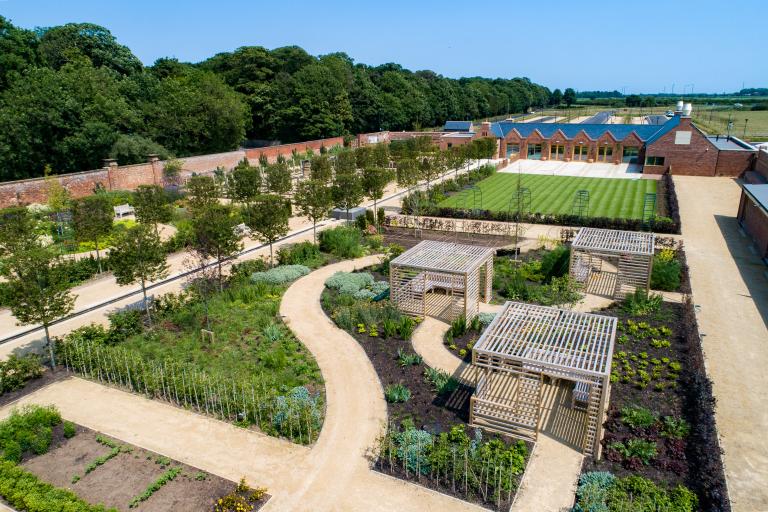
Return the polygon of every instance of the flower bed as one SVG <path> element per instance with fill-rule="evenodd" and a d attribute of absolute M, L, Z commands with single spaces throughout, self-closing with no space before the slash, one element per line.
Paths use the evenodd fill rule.
<path fill-rule="evenodd" d="M 622 306 L 615 305 L 601 312 L 619 317 L 611 380 L 611 392 L 608 419 L 605 424 L 604 457 L 601 461 L 587 460 L 583 468 L 588 471 L 608 471 L 619 477 L 641 476 L 661 485 L 671 487 L 683 485 L 695 491 L 704 510 L 729 510 L 725 490 L 724 479 L 714 425 L 713 400 L 701 359 L 701 351 L 691 304 L 668 303 L 639 293 L 629 298 Z M 607 510 L 624 510 L 618 507 Z"/>
<path fill-rule="evenodd" d="M 517 488 L 531 448 L 528 444 L 470 429 L 467 425 L 469 413 L 469 398 L 474 390 L 444 372 L 426 367 L 420 356 L 414 353 L 410 338 L 416 324 L 414 320 L 401 314 L 386 300 L 374 302 L 367 298 L 355 298 L 353 294 L 339 292 L 349 283 L 382 279 L 383 275 L 376 273 L 369 277 L 354 277 L 332 278 L 322 297 L 322 308 L 338 326 L 351 334 L 360 344 L 370 359 L 384 389 L 388 407 L 389 426 L 382 435 L 377 446 L 375 467 L 381 471 L 469 501 L 502 509 L 508 509 Z"/>

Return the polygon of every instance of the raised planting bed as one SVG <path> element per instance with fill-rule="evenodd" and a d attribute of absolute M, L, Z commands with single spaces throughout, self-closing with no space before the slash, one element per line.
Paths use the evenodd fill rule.
<path fill-rule="evenodd" d="M 704 369 L 692 305 L 666 302 L 638 293 L 620 305 L 615 305 L 601 312 L 619 317 L 611 378 L 611 390 L 608 419 L 605 424 L 603 460 L 586 459 L 584 471 L 607 471 L 618 477 L 642 476 L 665 488 L 682 485 L 696 492 L 702 510 L 728 510 L 722 465 L 714 424 L 714 403 Z"/>
<path fill-rule="evenodd" d="M 31 512 L 57 510 L 105 510 L 97 507 L 87 508 L 87 503 L 98 503 L 111 510 L 161 511 L 172 510 L 199 511 L 236 511 L 235 507 L 215 509 L 232 495 L 242 496 L 252 507 L 239 510 L 257 510 L 269 499 L 265 489 L 254 489 L 246 493 L 243 486 L 182 463 L 62 420 L 57 411 L 51 407 L 30 406 L 19 411 L 0 424 L 0 443 L 3 455 L 0 465 L 0 496 L 18 510 Z M 24 491 L 18 495 L 19 485 L 23 485 Z"/>
<path fill-rule="evenodd" d="M 402 315 L 386 300 L 375 302 L 365 299 L 355 299 L 350 293 L 341 293 L 336 289 L 325 289 L 322 298 L 323 309 L 338 326 L 352 335 L 366 352 L 381 382 L 387 400 L 389 423 L 376 448 L 375 469 L 474 503 L 493 508 L 508 509 L 519 485 L 532 445 L 468 427 L 469 401 L 473 388 L 462 383 L 445 373 L 428 368 L 414 351 L 410 339 L 417 322 Z M 373 273 L 376 280 L 384 279 L 382 274 Z"/>

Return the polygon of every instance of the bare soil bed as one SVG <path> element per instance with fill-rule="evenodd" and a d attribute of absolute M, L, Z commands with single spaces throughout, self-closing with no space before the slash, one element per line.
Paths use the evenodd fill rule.
<path fill-rule="evenodd" d="M 110 453 L 111 448 L 96 441 L 98 433 L 81 426 L 77 426 L 77 434 L 69 439 L 64 438 L 62 429 L 59 425 L 53 432 L 53 440 L 50 450 L 46 454 L 25 458 L 21 465 L 45 481 L 57 487 L 69 489 L 89 503 L 99 503 L 123 511 L 134 510 L 138 512 L 162 512 L 174 510 L 194 512 L 212 511 L 218 499 L 234 491 L 236 483 L 208 473 L 149 451 L 103 436 L 126 448 L 122 452 L 85 475 L 85 469 L 91 462 Z M 178 475 L 155 492 L 145 501 L 141 501 L 134 508 L 129 508 L 132 499 L 144 493 L 146 489 L 170 468 L 180 468 Z M 255 506 L 255 511 L 266 502 L 266 497 Z"/>
<path fill-rule="evenodd" d="M 457 233 L 446 231 L 440 231 L 423 229 L 420 236 L 416 237 L 413 229 L 387 226 L 382 226 L 381 228 L 385 244 L 396 243 L 408 249 L 425 240 L 460 243 L 490 247 L 503 247 L 512 243 L 512 238 L 505 236 L 475 234 L 473 233 Z"/>

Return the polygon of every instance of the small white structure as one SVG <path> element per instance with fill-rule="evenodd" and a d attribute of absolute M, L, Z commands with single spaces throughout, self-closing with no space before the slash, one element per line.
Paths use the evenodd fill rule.
<path fill-rule="evenodd" d="M 616 299 L 622 299 L 639 288 L 649 291 L 655 245 L 655 237 L 654 233 L 590 228 L 581 228 L 572 242 L 569 269 L 572 278 L 588 287 L 590 280 L 601 277 L 598 275 L 609 271 L 602 266 L 606 263 L 616 270 L 612 296 Z"/>
<path fill-rule="evenodd" d="M 133 215 L 135 212 L 134 208 L 128 204 L 123 204 L 113 207 L 115 217 L 121 218 L 128 215 Z"/>
<path fill-rule="evenodd" d="M 478 314 L 481 292 L 484 302 L 489 302 L 492 294 L 494 248 L 426 240 L 405 252 L 390 262 L 390 299 L 404 313 L 418 317 L 434 316 L 449 321 L 463 316 L 469 322 Z"/>
<path fill-rule="evenodd" d="M 572 396 L 575 407 L 580 401 L 583 405 L 583 426 L 581 430 L 581 447 L 584 454 L 595 454 L 599 458 L 603 423 L 610 392 L 610 374 L 616 331 L 617 319 L 613 317 L 516 302 L 507 302 L 473 347 L 472 363 L 475 368 L 476 390 L 470 401 L 470 425 L 476 426 L 535 441 L 541 427 L 543 383 L 544 376 L 557 380 L 566 380 L 574 382 Z"/>

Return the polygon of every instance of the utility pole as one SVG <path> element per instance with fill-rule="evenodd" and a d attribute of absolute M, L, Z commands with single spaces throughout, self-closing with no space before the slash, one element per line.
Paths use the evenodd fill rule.
<path fill-rule="evenodd" d="M 746 118 L 745 121 L 743 136 L 743 139 L 747 138 L 746 137 L 747 130 L 748 118 Z"/>

